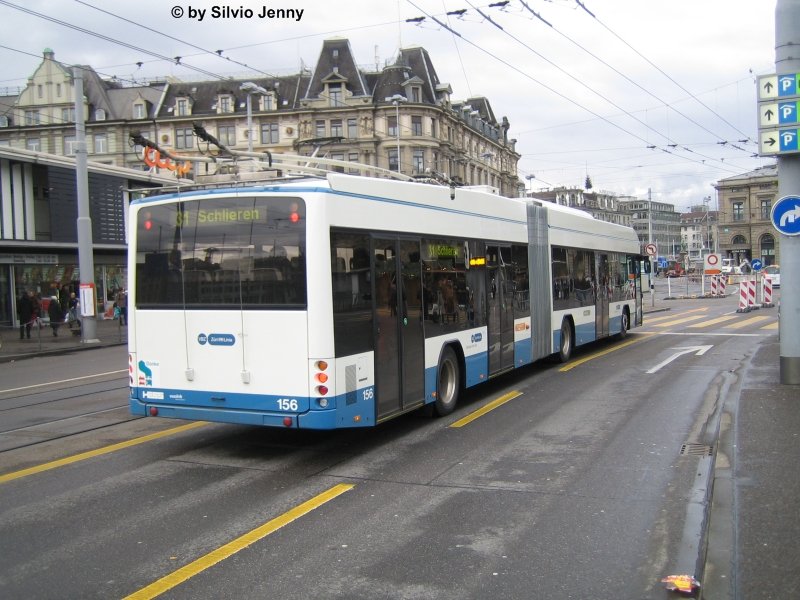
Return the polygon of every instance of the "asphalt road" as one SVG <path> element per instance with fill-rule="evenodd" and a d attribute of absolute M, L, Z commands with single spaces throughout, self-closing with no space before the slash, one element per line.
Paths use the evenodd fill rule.
<path fill-rule="evenodd" d="M 717 439 L 722 398 L 737 391 L 741 372 L 763 340 L 775 340 L 777 310 L 736 314 L 736 299 L 682 301 L 648 317 L 647 324 L 624 340 L 610 340 L 579 350 L 567 365 L 545 361 L 465 393 L 455 414 L 441 420 L 411 414 L 368 431 L 305 432 L 130 418 L 125 415 L 126 395 L 125 347 L 0 364 L 0 553 L 0 596 L 11 598 L 251 598 L 401 598 L 406 599 L 671 598 L 660 579 L 666 575 L 698 572 L 713 452 Z M 499 398 L 507 401 L 460 427 L 460 421 Z"/>

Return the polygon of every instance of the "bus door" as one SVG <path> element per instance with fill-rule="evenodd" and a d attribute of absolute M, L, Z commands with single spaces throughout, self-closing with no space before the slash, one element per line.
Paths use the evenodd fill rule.
<path fill-rule="evenodd" d="M 611 279 L 610 266 L 607 253 L 597 253 L 595 264 L 596 271 L 595 276 L 596 288 L 595 303 L 596 325 L 596 338 L 608 337 L 609 333 L 609 306 Z"/>
<path fill-rule="evenodd" d="M 486 252 L 488 326 L 489 369 L 489 375 L 513 368 L 514 364 L 514 317 L 513 313 L 514 277 L 510 246 L 487 245 Z"/>
<path fill-rule="evenodd" d="M 385 238 L 376 238 L 373 242 L 373 259 L 376 336 L 375 345 L 375 366 L 377 397 L 377 420 L 424 403 L 424 341 L 422 320 L 420 243 L 416 240 L 405 240 Z"/>

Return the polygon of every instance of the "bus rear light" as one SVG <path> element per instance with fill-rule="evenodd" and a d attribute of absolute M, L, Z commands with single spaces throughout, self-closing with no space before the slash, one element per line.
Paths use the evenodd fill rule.
<path fill-rule="evenodd" d="M 316 380 L 321 383 L 326 383 L 328 379 L 328 375 L 324 373 L 318 373 L 316 376 Z"/>
<path fill-rule="evenodd" d="M 322 408 L 324 409 L 328 407 L 329 403 L 328 399 L 326 398 L 319 398 L 318 401 L 318 405 Z"/>
<path fill-rule="evenodd" d="M 154 406 L 150 406 L 152 407 L 149 407 L 149 412 L 150 416 L 154 416 L 152 417 L 158 416 L 158 408 Z"/>
<path fill-rule="evenodd" d="M 291 427 L 293 423 L 292 418 L 290 417 L 284 417 L 283 422 L 284 426 L 289 427 Z"/>
<path fill-rule="evenodd" d="M 321 360 L 316 363 L 316 367 L 321 371 L 325 371 L 328 367 L 328 364 L 325 360 Z"/>
<path fill-rule="evenodd" d="M 317 390 L 320 395 L 326 395 L 328 392 L 329 391 L 327 387 L 323 385 L 321 385 L 317 387 Z"/>

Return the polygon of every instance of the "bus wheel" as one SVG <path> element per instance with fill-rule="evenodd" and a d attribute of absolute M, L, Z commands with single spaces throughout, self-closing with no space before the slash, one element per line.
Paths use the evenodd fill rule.
<path fill-rule="evenodd" d="M 572 353 L 574 337 L 571 323 L 566 317 L 562 321 L 559 350 L 559 358 L 561 362 L 567 362 L 570 358 Z"/>
<path fill-rule="evenodd" d="M 435 404 L 435 413 L 439 416 L 445 416 L 453 412 L 457 403 L 460 387 L 460 370 L 458 358 L 452 348 L 448 346 L 444 348 L 438 366 L 437 393 Z"/>
<path fill-rule="evenodd" d="M 619 339 L 623 339 L 627 337 L 628 331 L 630 327 L 630 315 L 628 309 L 624 308 L 622 313 L 621 320 L 621 329 L 618 335 Z"/>

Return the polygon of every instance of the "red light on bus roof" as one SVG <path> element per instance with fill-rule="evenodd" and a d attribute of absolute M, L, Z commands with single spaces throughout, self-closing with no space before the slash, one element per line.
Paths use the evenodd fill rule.
<path fill-rule="evenodd" d="M 145 229 L 149 231 L 152 227 L 152 221 L 150 220 L 146 220 L 144 223 Z"/>
<path fill-rule="evenodd" d="M 298 213 L 296 212 L 292 212 L 290 216 L 290 219 L 292 223 L 297 223 L 300 219 L 300 217 Z"/>

